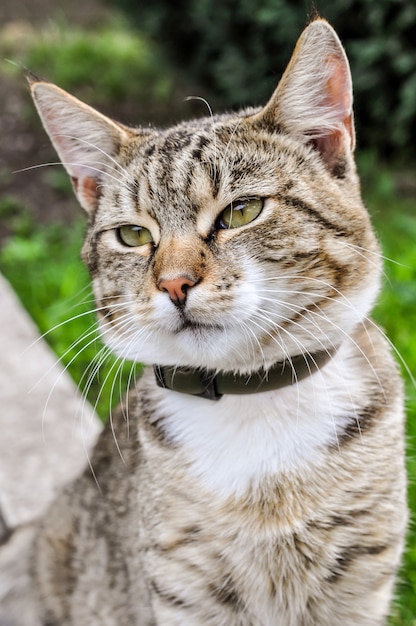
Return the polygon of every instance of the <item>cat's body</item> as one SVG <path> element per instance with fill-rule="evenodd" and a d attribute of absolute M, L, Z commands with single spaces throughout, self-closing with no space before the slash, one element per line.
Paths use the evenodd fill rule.
<path fill-rule="evenodd" d="M 114 417 L 114 426 L 123 459 L 117 451 L 111 426 L 106 429 L 92 462 L 103 493 L 99 492 L 90 471 L 53 507 L 37 548 L 39 559 L 37 570 L 48 605 L 56 605 L 56 598 L 69 597 L 48 623 L 129 626 L 133 624 L 174 626 L 197 625 L 224 626 L 348 626 L 381 624 L 386 616 L 405 523 L 403 508 L 402 444 L 399 400 L 392 397 L 396 380 L 391 380 L 392 360 L 381 357 L 386 347 L 378 332 L 371 328 L 357 333 L 354 340 L 365 351 L 375 371 L 369 376 L 368 363 L 357 347 L 349 346 L 334 364 L 338 372 L 323 371 L 315 385 L 311 378 L 300 383 L 300 393 L 308 393 L 310 415 L 300 416 L 289 392 L 277 404 L 273 393 L 259 396 L 222 398 L 221 405 L 190 397 L 171 400 L 171 392 L 154 388 L 153 372 L 147 371 L 130 399 L 130 434 L 121 410 Z M 318 414 L 332 385 L 337 389 L 332 401 L 350 409 L 341 417 L 336 409 Z M 157 423 L 166 418 L 177 439 L 187 442 L 182 448 Z M 337 432 L 331 419 L 343 425 Z M 376 397 L 383 408 L 374 409 Z M 75 509 L 77 523 L 71 520 Z"/>
<path fill-rule="evenodd" d="M 332 29 L 320 19 L 307 27 L 276 93 L 265 108 L 183 124 L 167 131 L 131 130 L 113 123 L 48 83 L 33 82 L 33 94 L 40 113 L 91 221 L 83 253 L 92 275 L 102 333 L 108 344 L 122 357 L 167 366 L 198 368 L 247 376 L 284 362 L 293 364 L 293 383 L 248 395 L 241 392 L 241 381 L 217 401 L 159 387 L 149 367 L 101 436 L 88 471 L 59 498 L 43 521 L 34 548 L 33 573 L 45 624 L 100 626 L 381 626 L 387 617 L 406 526 L 402 385 L 386 340 L 367 316 L 379 289 L 380 255 L 360 193 L 352 155 L 354 142 L 349 71 L 344 53 Z M 310 375 L 300 375 L 296 357 L 310 354 Z"/>

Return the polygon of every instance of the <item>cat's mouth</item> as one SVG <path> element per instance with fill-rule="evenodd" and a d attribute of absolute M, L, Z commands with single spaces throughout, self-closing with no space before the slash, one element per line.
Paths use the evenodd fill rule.
<path fill-rule="evenodd" d="M 209 331 L 221 331 L 225 328 L 221 325 L 213 323 L 207 324 L 188 319 L 189 318 L 182 317 L 175 332 L 177 334 L 188 331 L 200 334 L 201 333 L 205 333 Z"/>
<path fill-rule="evenodd" d="M 192 333 L 198 335 L 210 332 L 224 331 L 225 327 L 224 323 L 219 323 L 218 320 L 213 320 L 211 315 L 209 320 L 203 318 L 203 316 L 192 315 L 188 310 L 179 310 L 175 321 L 170 330 L 176 335 L 183 333 Z"/>

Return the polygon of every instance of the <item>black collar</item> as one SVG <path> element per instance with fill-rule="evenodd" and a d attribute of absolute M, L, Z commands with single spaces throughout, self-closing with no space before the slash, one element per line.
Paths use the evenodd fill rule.
<path fill-rule="evenodd" d="M 255 372 L 246 374 L 235 374 L 231 372 L 218 372 L 207 370 L 182 367 L 154 365 L 154 371 L 157 383 L 160 387 L 213 400 L 218 400 L 225 394 L 250 394 L 273 390 L 294 384 L 309 376 L 321 368 L 332 358 L 336 351 L 336 349 L 319 351 L 312 354 L 302 354 L 275 364 L 267 370 L 261 369 Z"/>

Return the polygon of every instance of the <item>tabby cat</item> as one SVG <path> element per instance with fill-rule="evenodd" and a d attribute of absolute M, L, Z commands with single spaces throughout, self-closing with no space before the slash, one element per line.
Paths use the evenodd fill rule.
<path fill-rule="evenodd" d="M 32 571 L 43 624 L 73 626 L 376 626 L 387 622 L 406 526 L 402 385 L 386 339 L 368 316 L 379 289 L 381 263 L 378 245 L 362 202 L 353 156 L 354 138 L 351 77 L 347 60 L 338 36 L 325 20 L 316 19 L 304 30 L 279 85 L 265 107 L 186 122 L 165 130 L 130 128 L 110 120 L 49 82 L 30 80 L 35 105 L 90 220 L 82 255 L 92 276 L 101 333 L 108 346 L 121 357 L 149 365 L 112 419 L 96 446 L 89 469 L 59 497 L 43 520 L 35 542 Z"/>

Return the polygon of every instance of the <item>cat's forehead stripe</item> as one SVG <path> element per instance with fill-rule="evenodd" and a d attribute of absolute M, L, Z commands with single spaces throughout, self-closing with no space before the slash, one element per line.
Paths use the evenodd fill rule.
<path fill-rule="evenodd" d="M 146 196 L 152 204 L 152 213 L 157 206 L 162 207 L 168 203 L 182 215 L 187 214 L 187 219 L 193 219 L 197 212 L 198 208 L 192 200 L 192 190 L 195 186 L 210 187 L 210 192 L 213 199 L 217 196 L 220 183 L 220 171 L 217 164 L 218 138 L 212 127 L 202 124 L 189 128 L 180 127 L 160 134 L 149 143 L 142 152 L 142 158 L 135 164 L 138 187 L 144 186 Z M 138 192 L 140 197 L 141 188 Z"/>

